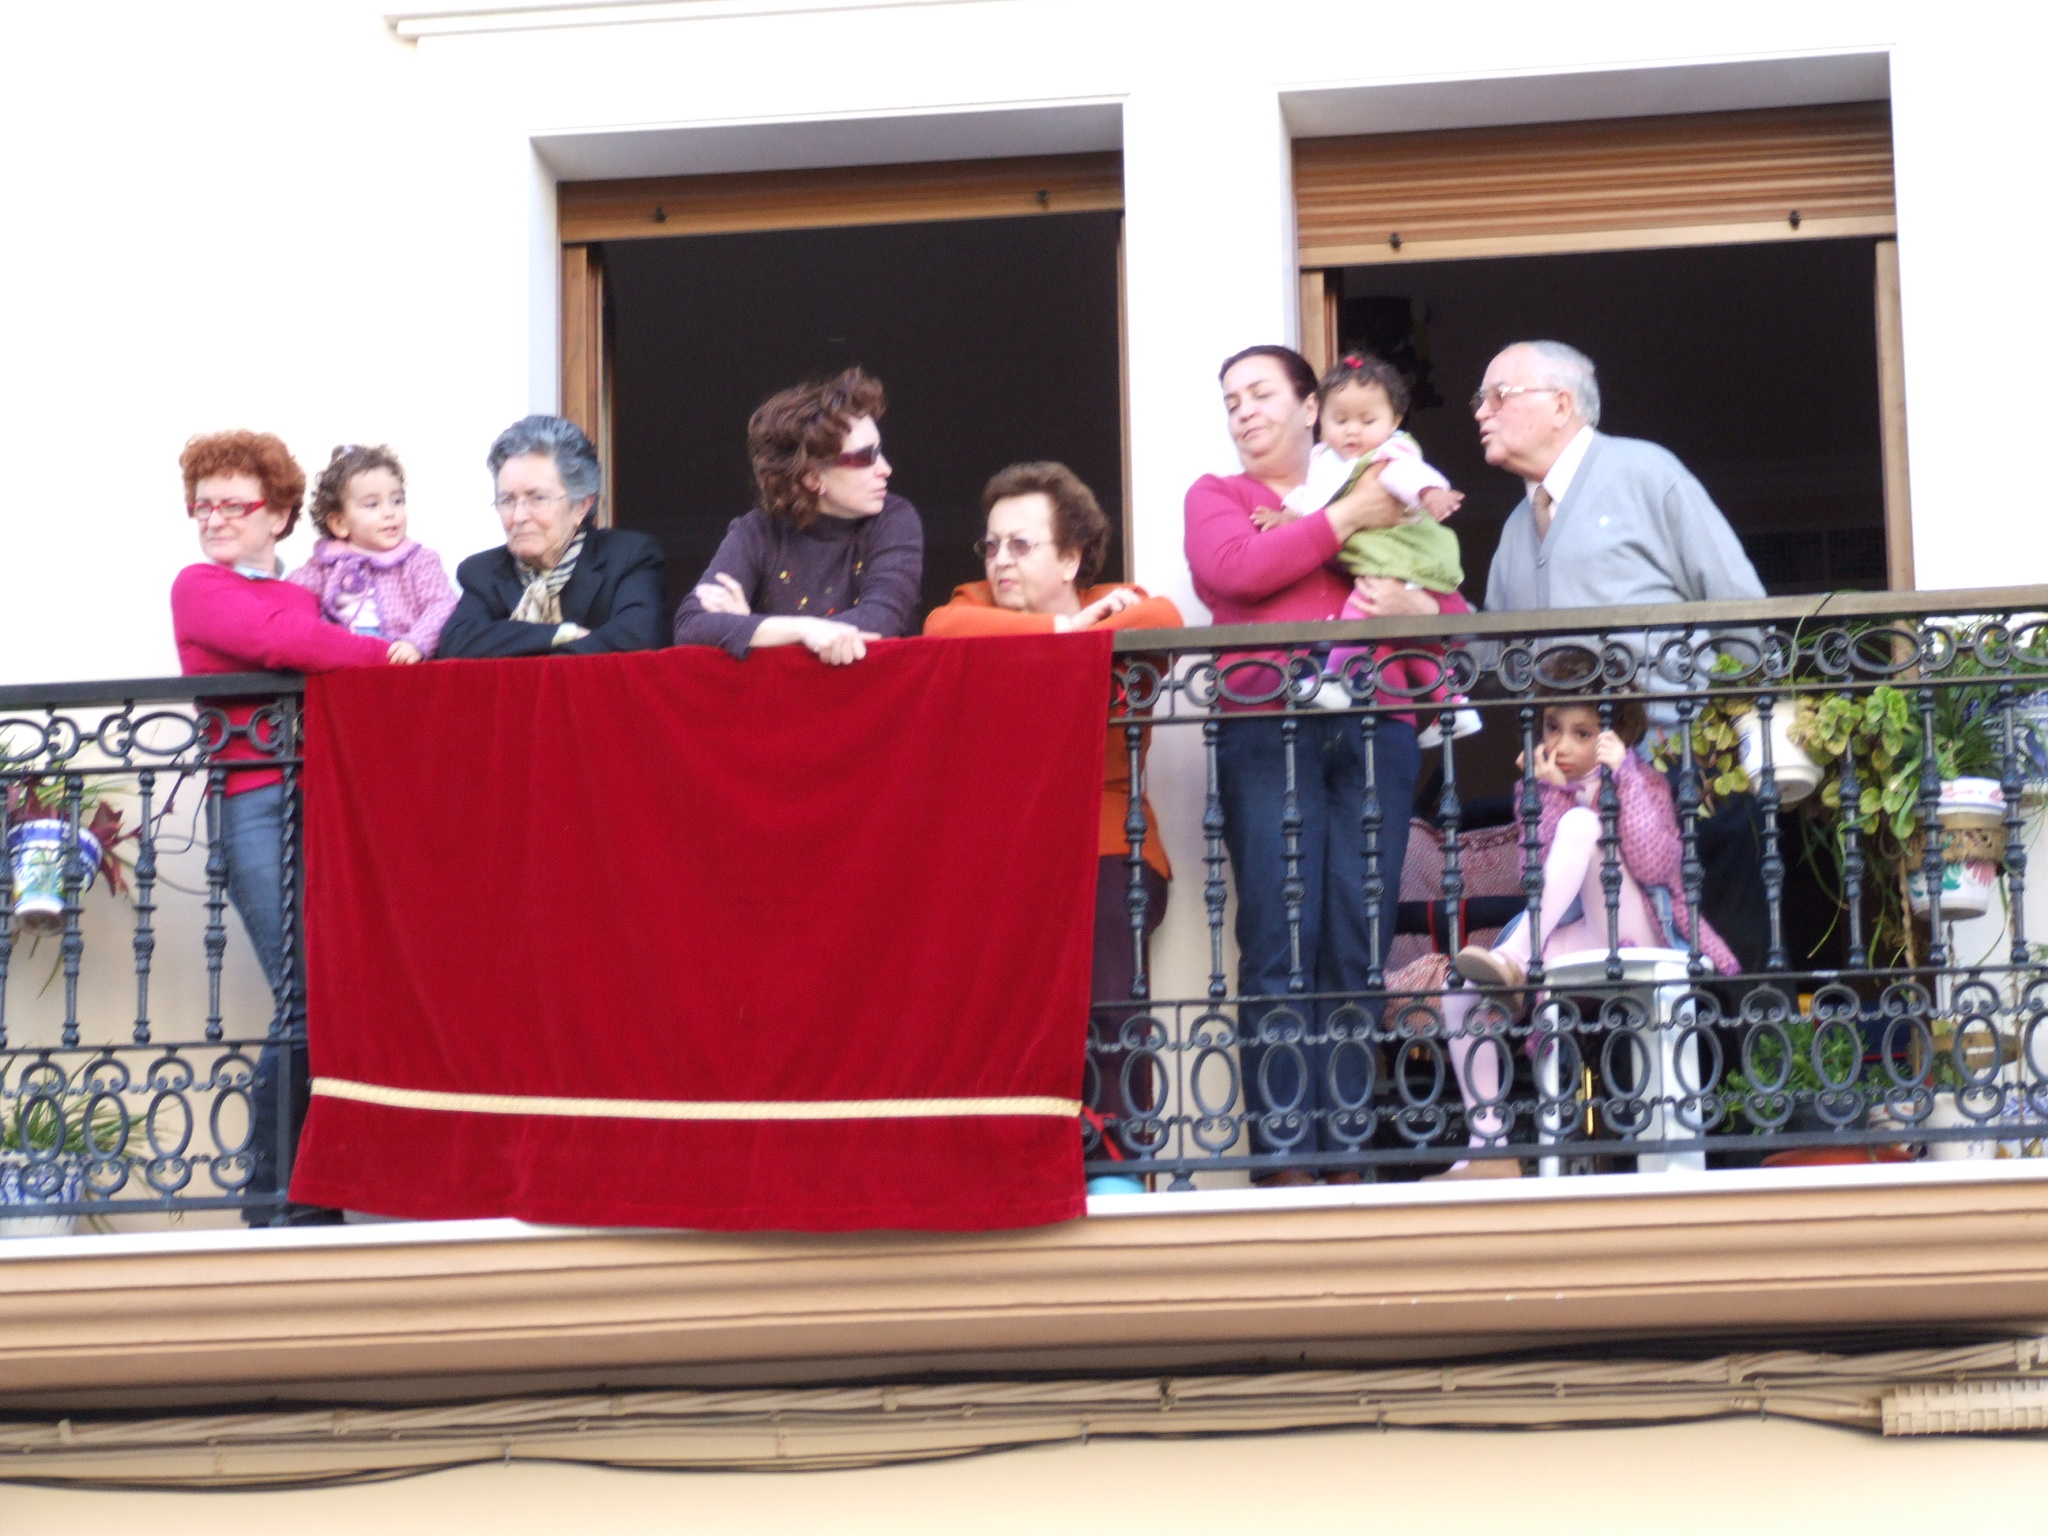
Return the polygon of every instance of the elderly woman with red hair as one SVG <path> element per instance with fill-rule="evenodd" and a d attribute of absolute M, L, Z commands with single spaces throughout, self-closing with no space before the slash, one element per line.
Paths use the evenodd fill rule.
<path fill-rule="evenodd" d="M 299 516 L 307 479 L 282 442 L 271 434 L 235 431 L 192 438 L 180 458 L 186 502 L 205 559 L 182 570 L 173 582 L 170 605 L 183 673 L 201 675 L 271 670 L 309 672 L 418 659 L 403 643 L 358 635 L 322 620 L 313 592 L 279 579 L 278 542 L 291 532 Z M 227 770 L 212 836 L 225 858 L 227 890 L 274 992 L 273 1032 L 303 1020 L 303 986 L 286 958 L 283 868 L 284 803 L 281 772 L 261 765 L 268 758 L 253 702 L 221 703 L 228 739 L 212 760 Z M 252 1094 L 250 1192 L 274 1187 L 278 1157 L 277 1079 L 284 1053 L 278 1044 L 266 1044 L 260 1053 Z M 288 1205 L 279 1212 L 244 1212 L 249 1223 L 305 1224 L 339 1219 L 339 1213 Z M 290 1051 L 294 1125 L 304 1117 L 307 1075 L 304 1046 Z"/>
<path fill-rule="evenodd" d="M 829 665 L 861 660 L 867 640 L 912 634 L 923 565 L 923 529 L 913 504 L 887 490 L 892 467 L 882 452 L 878 421 L 886 404 L 881 382 L 854 368 L 834 378 L 782 391 L 760 405 L 749 422 L 748 441 L 760 504 L 732 523 L 698 587 L 678 606 L 673 625 L 674 643 L 718 645 L 739 659 L 755 648 L 800 644 Z"/>

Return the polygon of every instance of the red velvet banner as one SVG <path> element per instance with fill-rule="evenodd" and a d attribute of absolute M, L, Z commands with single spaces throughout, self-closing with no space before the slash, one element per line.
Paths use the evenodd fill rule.
<path fill-rule="evenodd" d="M 1109 642 L 1106 635 L 879 643 L 859 665 L 829 669 L 798 648 L 763 651 L 740 663 L 713 649 L 351 670 L 308 679 L 305 777 L 309 1024 L 315 1092 L 291 1188 L 295 1200 L 414 1218 L 515 1216 L 546 1223 L 789 1229 L 1002 1228 L 1062 1221 L 1084 1210 L 1079 1133 Z"/>

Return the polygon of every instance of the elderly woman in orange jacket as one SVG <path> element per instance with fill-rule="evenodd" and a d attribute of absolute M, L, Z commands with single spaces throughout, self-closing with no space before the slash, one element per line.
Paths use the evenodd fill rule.
<path fill-rule="evenodd" d="M 1173 602 L 1128 585 L 1093 585 L 1106 551 L 1110 525 L 1089 488 L 1062 463 L 1038 462 L 1012 465 L 991 478 L 983 493 L 987 534 L 978 545 L 989 579 L 957 587 L 951 600 L 927 617 L 925 634 L 938 637 L 1063 633 L 1091 629 L 1176 628 L 1184 621 Z M 1111 1001 L 1130 997 L 1135 968 L 1125 825 L 1130 784 L 1128 749 L 1122 732 L 1112 731 L 1108 740 L 1101 811 L 1092 993 L 1098 1003 L 1091 1020 L 1097 1081 L 1091 1093 L 1090 1118 L 1102 1129 L 1102 1155 L 1120 1160 L 1126 1148 L 1116 1134 L 1116 1124 L 1154 1106 L 1149 1066 L 1131 1058 L 1122 1037 L 1124 1020 L 1141 1011 Z M 1151 805 L 1146 802 L 1142 878 L 1147 902 L 1143 931 L 1147 939 L 1163 917 L 1170 871 Z M 1135 1177 L 1105 1176 L 1089 1180 L 1090 1193 L 1142 1192 L 1143 1186 Z"/>

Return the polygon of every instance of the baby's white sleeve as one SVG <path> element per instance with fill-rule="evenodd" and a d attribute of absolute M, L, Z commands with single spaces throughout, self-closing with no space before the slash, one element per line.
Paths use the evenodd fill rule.
<path fill-rule="evenodd" d="M 1305 514 L 1326 507 L 1341 488 L 1353 469 L 1355 461 L 1345 458 L 1324 444 L 1317 444 L 1313 450 L 1307 475 L 1303 484 L 1283 497 L 1283 504 L 1287 509 Z"/>
<path fill-rule="evenodd" d="M 1422 493 L 1429 488 L 1451 489 L 1449 481 L 1423 458 L 1411 439 L 1404 444 L 1395 438 L 1379 449 L 1377 457 L 1384 466 L 1380 476 L 1380 483 L 1405 506 L 1414 509 L 1420 506 Z"/>

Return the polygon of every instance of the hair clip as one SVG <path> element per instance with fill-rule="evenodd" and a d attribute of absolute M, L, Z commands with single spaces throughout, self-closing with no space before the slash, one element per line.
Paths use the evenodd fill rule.
<path fill-rule="evenodd" d="M 1340 361 L 1344 367 L 1355 369 L 1362 368 L 1366 362 L 1363 354 L 1351 353 L 1343 355 Z"/>

